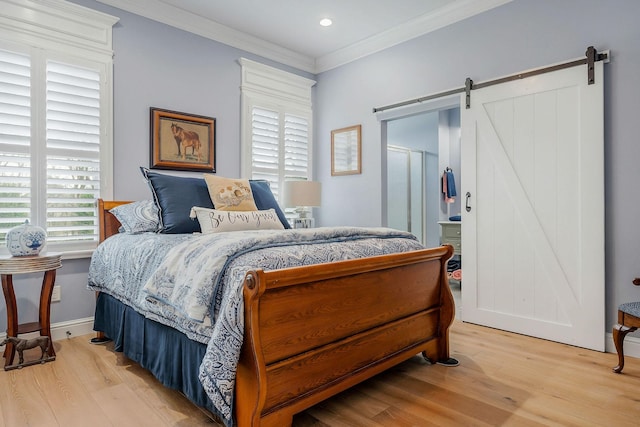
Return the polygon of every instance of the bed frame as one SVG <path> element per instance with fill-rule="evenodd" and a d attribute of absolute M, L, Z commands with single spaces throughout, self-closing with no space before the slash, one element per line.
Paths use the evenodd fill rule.
<path fill-rule="evenodd" d="M 458 364 L 449 355 L 449 328 L 454 318 L 454 300 L 448 284 L 446 264 L 453 253 L 453 247 L 447 246 L 410 252 L 271 271 L 254 270 L 247 272 L 244 285 L 245 333 L 236 379 L 235 415 L 238 426 L 291 426 L 293 415 L 352 386 L 420 353 L 431 362 Z M 120 224 L 108 210 L 125 202 L 98 200 L 101 241 L 116 233 Z"/>

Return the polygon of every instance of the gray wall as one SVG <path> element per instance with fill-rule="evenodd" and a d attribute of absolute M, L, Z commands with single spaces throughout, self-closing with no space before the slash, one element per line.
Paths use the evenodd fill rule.
<path fill-rule="evenodd" d="M 381 128 L 371 108 L 463 86 L 467 76 L 478 82 L 583 56 L 587 46 L 594 45 L 598 50 L 611 49 L 613 59 L 605 67 L 605 124 L 606 282 L 607 332 L 615 322 L 617 305 L 623 301 L 640 300 L 640 291 L 629 282 L 640 273 L 638 258 L 640 251 L 640 204 L 636 193 L 640 179 L 640 143 L 637 130 L 640 87 L 636 81 L 640 73 L 640 26 L 636 23 L 640 13 L 640 3 L 636 0 L 515 0 L 510 3 L 482 14 L 322 74 L 318 76 L 316 109 L 317 179 L 323 182 L 323 206 L 318 212 L 320 223 L 326 226 L 347 223 L 379 226 L 382 217 Z M 363 145 L 363 174 L 354 176 L 330 177 L 329 138 L 331 129 L 362 123 Z"/>
<path fill-rule="evenodd" d="M 607 312 L 607 332 L 615 321 L 616 306 L 621 302 L 640 299 L 640 293 L 629 282 L 640 273 L 637 260 L 640 249 L 640 208 L 635 191 L 640 178 L 636 99 L 640 99 L 640 90 L 636 81 L 640 71 L 640 27 L 636 22 L 640 14 L 640 2 L 633 0 L 516 0 L 504 6 L 319 75 L 315 93 L 315 177 L 323 183 L 323 206 L 315 211 L 321 225 L 351 224 L 376 226 L 381 224 L 382 151 L 380 126 L 371 108 L 462 86 L 466 77 L 481 81 L 582 56 L 587 46 L 611 50 L 613 59 L 605 68 L 605 128 Z M 80 4 L 121 17 L 114 30 L 114 73 L 115 199 L 140 199 L 150 197 L 137 169 L 141 165 L 149 165 L 149 106 L 217 117 L 217 170 L 220 175 L 237 176 L 240 170 L 239 124 L 240 120 L 239 94 L 240 70 L 236 60 L 241 56 L 261 60 L 254 55 L 88 0 L 76 0 Z M 93 311 L 93 293 L 85 289 L 88 260 L 67 260 L 58 274 L 58 283 L 62 285 L 62 301 L 51 306 L 53 323 L 90 316 Z M 330 177 L 330 130 L 362 123 L 363 173 L 358 175 Z M 38 294 L 25 286 L 17 290 L 20 308 L 29 311 L 37 304 Z M 5 330 L 5 317 L 3 307 L 0 316 L 0 330 Z"/>
<path fill-rule="evenodd" d="M 439 118 L 437 112 L 429 112 L 427 113 L 419 114 L 400 119 L 389 121 L 387 127 L 387 144 L 401 146 L 407 148 L 436 153 L 438 152 L 438 132 Z"/>

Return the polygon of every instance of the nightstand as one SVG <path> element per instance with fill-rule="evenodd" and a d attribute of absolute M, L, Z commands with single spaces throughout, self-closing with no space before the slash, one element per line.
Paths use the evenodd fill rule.
<path fill-rule="evenodd" d="M 314 218 L 295 218 L 291 220 L 291 222 L 292 228 L 296 229 L 309 228 L 313 228 L 315 224 Z"/>
<path fill-rule="evenodd" d="M 43 362 L 55 360 L 55 352 L 51 338 L 50 323 L 50 307 L 51 297 L 55 282 L 56 270 L 61 267 L 61 253 L 50 253 L 37 256 L 14 257 L 10 256 L 0 257 L 0 273 L 7 312 L 7 337 L 17 337 L 22 334 L 39 331 L 41 336 L 49 336 L 49 343 L 47 351 L 48 358 L 17 365 L 13 365 L 16 349 L 13 343 L 7 341 L 4 353 L 5 361 L 4 369 L 8 370 Z M 21 324 L 18 323 L 18 315 L 13 283 L 13 275 L 20 274 L 34 273 L 37 272 L 45 272 L 41 288 L 39 310 L 39 321 Z"/>

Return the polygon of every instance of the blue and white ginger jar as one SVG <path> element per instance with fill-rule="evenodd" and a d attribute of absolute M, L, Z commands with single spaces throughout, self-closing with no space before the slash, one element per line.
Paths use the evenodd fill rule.
<path fill-rule="evenodd" d="M 44 246 L 46 241 L 46 233 L 44 229 L 38 226 L 29 224 L 29 220 L 26 220 L 24 224 L 15 227 L 9 230 L 6 236 L 6 241 L 8 249 L 12 256 L 31 256 L 38 255 L 41 250 Z"/>

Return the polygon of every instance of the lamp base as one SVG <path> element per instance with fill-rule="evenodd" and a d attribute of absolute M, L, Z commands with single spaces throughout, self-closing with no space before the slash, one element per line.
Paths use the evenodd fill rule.
<path fill-rule="evenodd" d="M 295 211 L 299 217 L 297 218 L 311 218 L 311 208 L 309 207 L 304 207 L 300 206 L 295 209 Z"/>

